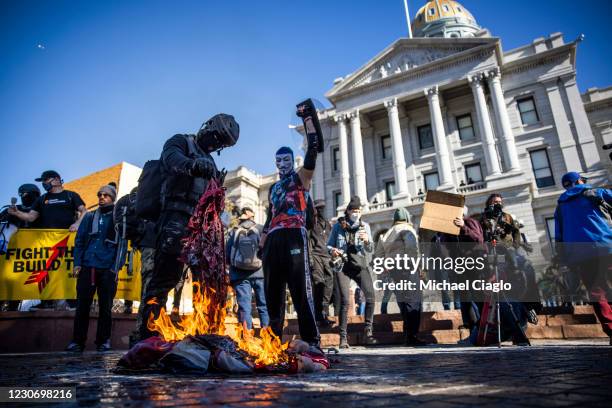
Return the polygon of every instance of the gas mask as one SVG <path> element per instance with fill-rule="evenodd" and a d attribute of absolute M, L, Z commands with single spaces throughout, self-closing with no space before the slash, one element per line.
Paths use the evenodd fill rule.
<path fill-rule="evenodd" d="M 294 158 L 293 153 L 291 149 L 287 147 L 282 147 L 277 151 L 276 156 L 275 163 L 281 177 L 281 179 L 292 173 L 294 169 Z"/>
<path fill-rule="evenodd" d="M 232 115 L 225 114 L 221 113 L 214 116 L 204 123 L 201 127 L 196 136 L 196 141 L 199 147 L 208 153 L 221 150 L 223 148 L 232 146 L 239 140 L 239 126 Z"/>

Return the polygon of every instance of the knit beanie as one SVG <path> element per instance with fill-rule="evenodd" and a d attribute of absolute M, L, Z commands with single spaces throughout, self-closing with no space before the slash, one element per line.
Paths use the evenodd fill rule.
<path fill-rule="evenodd" d="M 98 193 L 103 193 L 107 194 L 111 197 L 113 202 L 116 200 L 117 193 L 116 189 L 112 186 L 108 185 L 103 185 L 98 191 Z"/>
<path fill-rule="evenodd" d="M 358 196 L 353 196 L 347 206 L 346 210 L 348 213 L 348 211 L 361 208 L 361 204 L 360 199 Z"/>

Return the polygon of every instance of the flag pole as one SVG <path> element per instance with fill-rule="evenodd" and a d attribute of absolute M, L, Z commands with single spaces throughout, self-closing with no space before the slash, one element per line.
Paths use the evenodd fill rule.
<path fill-rule="evenodd" d="M 409 13 L 408 4 L 407 0 L 404 0 L 405 12 L 407 24 L 408 32 L 408 38 L 412 38 L 412 31 L 411 26 Z"/>

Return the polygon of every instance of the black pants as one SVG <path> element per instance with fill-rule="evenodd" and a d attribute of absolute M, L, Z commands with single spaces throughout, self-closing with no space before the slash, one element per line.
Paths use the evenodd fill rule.
<path fill-rule="evenodd" d="M 405 338 L 416 336 L 419 331 L 422 306 L 422 293 L 420 289 L 412 291 L 406 291 L 398 290 L 394 292 L 403 322 L 403 331 Z M 397 270 L 392 270 L 390 273 L 390 277 L 389 282 L 399 283 L 403 280 L 407 280 L 415 284 L 418 289 L 420 282 L 419 273 L 411 274 L 407 274 Z"/>
<path fill-rule="evenodd" d="M 341 296 L 340 313 L 340 333 L 341 337 L 347 336 L 348 312 L 350 293 L 350 283 L 351 279 L 355 281 L 363 292 L 366 300 L 365 317 L 365 324 L 367 332 L 372 330 L 375 301 L 375 296 L 372 278 L 367 268 L 356 268 L 346 262 L 342 271 L 337 273 L 339 287 Z"/>
<path fill-rule="evenodd" d="M 340 286 L 338 282 L 338 278 L 339 272 L 333 272 L 333 285 L 331 303 L 333 305 L 334 309 L 334 314 L 335 316 L 339 316 L 340 311 L 341 297 L 340 290 Z"/>
<path fill-rule="evenodd" d="M 168 292 L 176 286 L 183 274 L 184 264 L 178 260 L 182 247 L 181 241 L 187 234 L 187 225 L 190 217 L 187 213 L 176 211 L 163 211 L 156 227 L 158 232 L 153 269 L 151 279 L 145 290 L 142 322 L 140 333 L 141 340 L 154 335 L 148 330 L 147 323 L 152 312 L 156 319 L 166 304 Z M 148 304 L 153 299 L 154 303 Z"/>
<path fill-rule="evenodd" d="M 403 332 L 405 337 L 410 337 L 418 335 L 419 330 L 421 314 L 421 302 L 398 302 L 399 307 L 403 322 Z"/>
<path fill-rule="evenodd" d="M 330 257 L 313 254 L 311 258 L 312 262 L 311 268 L 314 293 L 314 297 L 315 315 L 317 320 L 323 320 L 328 312 L 328 307 L 331 299 L 334 283 L 334 278 L 330 263 Z"/>
<path fill-rule="evenodd" d="M 113 301 L 117 288 L 117 284 L 115 274 L 108 269 L 99 269 L 88 267 L 82 267 L 77 280 L 77 307 L 75 315 L 74 326 L 73 341 L 78 344 L 85 345 L 89 324 L 89 315 L 94 296 L 97 291 L 98 296 L 99 310 L 95 344 L 100 345 L 109 340 L 111 335 L 112 317 L 111 313 L 112 309 Z"/>
<path fill-rule="evenodd" d="M 315 319 L 310 269 L 306 235 L 302 229 L 294 228 L 287 228 L 274 231 L 267 236 L 263 257 L 266 299 L 270 321 L 270 327 L 277 336 L 281 337 L 284 324 L 286 291 L 288 285 L 292 300 L 298 315 L 298 321 L 301 340 L 319 346 L 320 338 Z"/>

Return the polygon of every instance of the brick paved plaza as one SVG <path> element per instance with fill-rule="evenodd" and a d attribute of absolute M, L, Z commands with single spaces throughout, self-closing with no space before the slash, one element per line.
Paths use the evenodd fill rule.
<path fill-rule="evenodd" d="M 103 354 L 88 351 L 81 356 L 65 353 L 13 354 L 0 356 L 0 386 L 76 386 L 79 406 L 256 406 L 364 406 L 368 407 L 393 406 L 457 407 L 462 406 L 555 406 L 610 407 L 612 399 L 612 348 L 603 340 L 538 342 L 531 348 L 504 347 L 500 350 L 496 348 L 470 348 L 450 346 L 433 346 L 419 349 L 402 347 L 356 348 L 332 358 L 337 360 L 329 371 L 319 374 L 268 376 L 174 376 L 156 373 L 133 375 L 119 374 L 113 371 L 122 351 Z"/>

